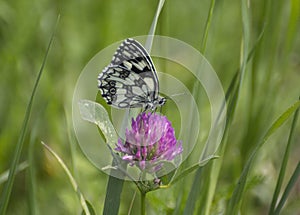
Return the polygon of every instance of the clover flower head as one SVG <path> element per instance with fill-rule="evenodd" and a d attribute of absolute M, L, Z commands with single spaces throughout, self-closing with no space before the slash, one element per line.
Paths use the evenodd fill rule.
<path fill-rule="evenodd" d="M 163 164 L 159 161 L 170 161 L 174 159 L 177 155 L 181 154 L 183 150 L 181 141 L 177 141 L 175 135 L 174 129 L 169 121 L 166 116 L 162 116 L 156 113 L 144 113 L 139 114 L 136 119 L 132 119 L 131 129 L 126 129 L 126 139 L 125 143 L 120 139 L 118 140 L 117 147 L 114 149 L 122 154 L 122 159 L 129 162 L 131 166 L 135 165 L 143 171 L 145 170 L 150 173 L 156 172 L 161 169 Z"/>

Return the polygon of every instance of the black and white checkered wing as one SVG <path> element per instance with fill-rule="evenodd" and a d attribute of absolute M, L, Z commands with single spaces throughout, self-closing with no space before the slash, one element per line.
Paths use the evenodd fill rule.
<path fill-rule="evenodd" d="M 159 88 L 157 74 L 153 63 L 149 55 L 142 45 L 133 39 L 126 39 L 119 47 L 115 53 L 111 62 L 98 76 L 98 86 L 101 91 L 102 96 L 108 104 L 118 108 L 141 107 L 147 108 L 157 106 L 155 103 L 158 103 L 158 94 Z"/>

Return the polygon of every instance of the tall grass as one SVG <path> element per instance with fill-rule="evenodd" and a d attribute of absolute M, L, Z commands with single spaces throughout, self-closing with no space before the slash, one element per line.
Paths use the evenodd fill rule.
<path fill-rule="evenodd" d="M 45 66 L 49 51 L 53 41 L 55 30 L 52 35 L 46 51 L 45 56 L 38 74 L 31 94 L 26 110 L 25 116 L 23 122 L 19 137 L 13 156 L 13 160 L 11 164 L 8 179 L 5 185 L 1 198 L 0 203 L 1 201 L 0 210 L 0 214 L 6 214 L 6 212 L 8 204 L 12 190 L 12 188 L 14 181 L 17 168 L 20 158 L 25 139 L 25 136 L 28 129 L 28 125 L 29 121 L 34 98 L 36 93 L 39 82 Z M 57 23 L 58 25 L 59 18 L 58 16 Z"/>
<path fill-rule="evenodd" d="M 1 67 L 0 94 L 0 168 L 1 190 L 0 214 L 37 214 L 41 212 L 48 214 L 71 214 L 84 208 L 87 214 L 95 210 L 95 214 L 139 214 L 140 204 L 136 194 L 136 187 L 128 182 L 105 175 L 91 165 L 74 144 L 69 120 L 65 123 L 65 116 L 69 113 L 70 102 L 77 77 L 81 70 L 90 58 L 102 48 L 118 40 L 137 35 L 152 34 L 161 34 L 180 39 L 198 48 L 210 62 L 217 72 L 226 92 L 227 121 L 224 136 L 216 153 L 206 162 L 191 166 L 165 189 L 160 189 L 149 194 L 146 200 L 148 214 L 281 214 L 296 214 L 300 210 L 298 198 L 299 194 L 296 189 L 299 172 L 299 125 L 297 118 L 299 106 L 299 39 L 300 2 L 295 0 L 261 1 L 234 0 L 230 2 L 222 1 L 153 1 L 141 2 L 131 1 L 105 2 L 73 2 L 49 1 L 26 3 L 19 1 L 10 2 L 6 1 L 0 3 L 0 62 Z M 70 179 L 62 173 L 60 168 L 38 144 L 42 139 L 62 157 Z M 53 26 L 53 21 L 58 13 L 62 14 L 61 22 L 54 45 L 51 38 L 47 51 L 43 47 Z M 186 83 L 199 104 L 204 100 L 201 85 L 189 79 Z M 77 196 L 71 186 L 66 185 L 73 181 L 81 201 L 69 196 Z M 36 82 L 34 68 L 43 61 Z M 202 128 L 199 142 L 203 141 L 208 129 Z M 39 118 L 41 127 L 32 125 L 37 120 L 30 120 L 30 115 L 35 119 Z M 24 183 L 24 163 L 27 173 L 28 183 Z M 145 47 L 151 51 L 151 36 Z M 209 120 L 209 114 L 203 114 L 204 109 L 200 109 L 205 120 Z M 73 172 L 67 168 L 71 161 Z M 185 80 L 184 73 L 177 76 Z M 192 114 L 190 119 L 185 119 L 188 125 L 192 119 Z M 166 71 L 170 74 L 182 71 Z M 89 198 L 89 203 L 84 199 L 83 195 Z M 192 164 L 187 160 L 186 167 Z M 19 124 L 24 118 L 22 128 Z M 50 53 L 49 48 L 52 43 L 52 48 Z"/>

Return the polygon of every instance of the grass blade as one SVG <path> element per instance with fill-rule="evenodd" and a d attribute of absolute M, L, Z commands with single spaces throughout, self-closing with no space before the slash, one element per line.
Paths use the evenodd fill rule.
<path fill-rule="evenodd" d="M 39 82 L 45 66 L 49 51 L 53 41 L 55 33 L 59 20 L 59 16 L 58 16 L 56 24 L 48 45 L 43 62 L 40 69 L 36 80 L 30 97 L 29 102 L 27 106 L 26 111 L 21 130 L 14 154 L 12 163 L 10 167 L 10 170 L 8 180 L 6 184 L 2 193 L 1 200 L 0 211 L 0 215 L 5 215 L 6 211 L 10 197 L 15 176 L 15 175 L 20 158 L 24 142 L 25 137 L 27 130 L 34 97 L 37 90 L 38 84 Z"/>
<path fill-rule="evenodd" d="M 199 189 L 201 182 L 200 178 L 202 174 L 202 168 L 199 168 L 195 174 L 194 178 L 193 183 L 190 190 L 187 203 L 184 210 L 184 214 L 191 214 L 194 208 L 195 204 L 197 200 L 198 192 L 194 192 Z M 210 7 L 210 8 L 206 22 L 204 33 L 202 37 L 202 40 L 201 51 L 204 55 L 206 49 L 207 39 L 213 13 L 215 2 L 215 0 L 212 0 Z M 195 99 L 196 97 L 196 101 L 199 100 L 200 83 L 196 83 L 193 88 L 192 94 Z M 194 110 L 191 110 L 191 113 L 189 121 L 189 126 L 192 127 L 193 121 L 194 120 L 195 120 L 193 116 L 194 114 Z M 201 68 L 201 66 L 198 67 Z"/>
<path fill-rule="evenodd" d="M 48 146 L 43 142 L 41 142 L 44 147 L 52 154 L 59 163 L 67 175 L 73 187 L 73 188 L 76 192 L 80 201 L 82 208 L 84 211 L 86 215 L 90 215 L 91 214 L 88 206 L 86 202 L 86 200 L 80 190 L 77 183 L 66 165 L 60 157 Z"/>
<path fill-rule="evenodd" d="M 200 186 L 202 182 L 201 178 L 203 170 L 203 168 L 199 168 L 196 173 L 194 177 L 193 183 L 190 190 L 188 198 L 187 203 L 184 210 L 184 214 L 191 214 L 194 210 L 194 208 L 198 199 L 197 196 L 199 196 L 197 191 L 198 191 Z M 215 4 L 215 0 L 212 0 L 211 2 L 209 11 L 205 26 L 204 33 L 202 37 L 201 52 L 204 54 L 206 50 L 207 40 L 211 22 Z M 193 90 L 193 96 L 198 100 L 199 100 L 199 96 L 198 96 L 200 88 L 200 84 L 195 84 Z M 190 122 L 194 121 L 193 120 L 193 113 L 192 111 Z M 206 203 L 210 201 L 209 196 L 206 200 Z M 222 114 L 225 107 L 225 105 L 220 113 L 221 114 Z M 203 152 L 203 154 L 205 154 L 206 148 L 205 148 Z"/>
<path fill-rule="evenodd" d="M 246 66 L 253 53 L 252 51 L 248 51 L 250 40 L 250 24 L 249 13 L 246 0 L 242 0 L 241 3 L 242 18 L 243 30 L 243 35 L 241 47 L 241 58 L 240 56 L 241 63 L 240 68 L 236 76 L 234 77 L 229 89 L 226 93 L 226 100 L 229 99 L 229 106 L 228 105 L 227 116 L 228 120 L 225 129 L 220 151 L 222 155 L 225 150 L 226 146 L 228 131 L 230 124 L 233 119 L 238 100 L 240 91 L 242 84 L 245 72 L 246 72 Z M 220 160 L 213 162 L 208 171 L 210 176 L 207 180 L 207 186 L 205 186 L 207 191 L 207 198 L 205 198 L 205 205 L 204 212 L 206 215 L 209 214 L 210 209 L 215 190 L 216 188 L 217 180 L 222 164 L 222 158 Z M 255 50 L 255 45 L 252 50 Z M 232 93 L 229 94 L 231 89 Z"/>
<path fill-rule="evenodd" d="M 298 164 L 290 180 L 289 181 L 287 186 L 277 207 L 274 213 L 271 214 L 278 215 L 280 212 L 286 201 L 289 194 L 296 183 L 300 175 L 300 162 L 298 162 Z"/>
<path fill-rule="evenodd" d="M 119 210 L 122 188 L 123 188 L 124 180 L 119 179 L 112 176 L 110 176 L 108 181 L 106 194 L 104 207 L 103 214 L 104 215 L 117 215 Z"/>
<path fill-rule="evenodd" d="M 202 170 L 200 170 L 201 168 L 199 167 L 204 167 L 206 165 L 211 161 L 215 159 L 219 158 L 219 156 L 209 156 L 208 158 L 187 168 L 180 173 L 181 174 L 177 176 L 174 178 L 175 179 L 171 181 L 170 185 L 173 184 L 174 184 L 181 179 L 184 178 L 184 177 L 197 169 L 199 169 L 200 172 Z"/>
<path fill-rule="evenodd" d="M 211 3 L 210 7 L 209 14 L 206 21 L 205 29 L 202 40 L 201 51 L 204 55 L 205 54 L 207 42 L 208 34 L 210 26 L 213 13 L 215 4 L 215 0 L 212 0 Z"/>
<path fill-rule="evenodd" d="M 35 143 L 37 134 L 37 126 L 35 126 L 32 130 L 30 136 L 29 146 L 28 151 L 28 155 L 29 167 L 27 173 L 27 184 L 29 192 L 28 197 L 28 204 L 29 212 L 31 215 L 35 215 L 38 214 L 37 204 L 36 197 L 36 171 L 35 167 L 36 168 L 34 156 Z"/>
<path fill-rule="evenodd" d="M 133 196 L 129 207 L 128 212 L 127 214 L 131 214 L 132 212 L 133 207 L 137 192 L 137 190 L 135 191 Z"/>
<path fill-rule="evenodd" d="M 86 201 L 87 206 L 90 213 L 90 215 L 96 215 L 96 214 L 92 205 L 90 202 Z M 82 215 L 86 215 L 85 211 L 83 210 L 81 214 Z"/>
<path fill-rule="evenodd" d="M 237 69 L 234 75 L 226 92 L 225 96 L 226 102 L 224 101 L 223 105 L 219 111 L 219 115 L 224 111 L 226 103 L 228 103 L 227 114 L 227 120 L 225 129 L 223 139 L 220 145 L 220 149 L 218 153 L 222 156 L 226 147 L 226 143 L 229 129 L 232 119 L 233 119 L 235 107 L 237 103 L 237 96 L 240 84 L 239 79 L 240 81 L 240 69 Z M 204 199 L 205 203 L 206 202 L 204 214 L 209 214 L 210 210 L 210 205 L 214 194 L 219 173 L 222 165 L 222 161 L 223 157 L 221 156 L 217 161 L 213 161 L 211 166 L 208 167 L 211 168 L 204 173 L 211 176 L 209 180 L 207 177 L 208 182 L 204 190 L 210 193 Z M 261 32 L 249 53 L 247 59 L 247 64 L 251 60 L 256 50 L 259 43 L 262 39 L 265 31 L 265 27 L 264 26 Z M 203 205 L 201 205 L 202 211 L 203 209 Z"/>
<path fill-rule="evenodd" d="M 272 214 L 274 211 L 279 194 L 283 181 L 285 174 L 289 156 L 291 148 L 291 144 L 297 122 L 299 111 L 299 109 L 298 108 L 296 112 L 295 112 L 289 135 L 288 141 L 284 155 L 279 175 L 276 186 L 273 196 L 270 208 L 269 214 Z"/>
<path fill-rule="evenodd" d="M 29 166 L 27 161 L 25 161 L 23 162 L 18 165 L 17 166 L 15 174 L 16 173 L 17 173 L 24 170 L 25 169 Z M 0 175 L 0 184 L 1 184 L 8 180 L 10 172 L 9 174 L 9 170 L 8 170 L 4 172 Z"/>
<path fill-rule="evenodd" d="M 247 177 L 255 157 L 259 150 L 265 143 L 272 134 L 300 107 L 300 101 L 298 101 L 295 103 L 284 112 L 272 125 L 268 130 L 261 141 L 257 144 L 251 155 L 247 161 L 236 187 L 235 188 L 232 196 L 229 202 L 226 213 L 227 215 L 237 214 L 241 201 L 244 190 L 246 183 Z"/>
<path fill-rule="evenodd" d="M 294 47 L 293 45 L 297 36 L 297 31 L 299 30 L 300 12 L 300 4 L 299 0 L 291 0 L 290 3 L 290 17 L 287 30 L 287 37 L 285 47 L 287 53 Z"/>
<path fill-rule="evenodd" d="M 252 50 L 248 54 L 248 49 L 250 38 L 250 31 L 248 9 L 246 6 L 246 2 L 241 2 L 242 11 L 243 31 L 243 42 L 241 48 L 241 63 L 240 67 L 233 78 L 229 87 L 226 93 L 226 101 L 228 102 L 227 117 L 227 122 L 225 127 L 223 139 L 220 145 L 220 151 L 221 155 L 224 153 L 226 146 L 227 135 L 229 127 L 234 115 L 235 110 L 239 95 L 239 93 L 242 83 L 247 63 L 251 58 L 257 46 L 253 46 Z M 203 201 L 201 205 L 201 212 L 205 214 L 209 214 L 210 209 L 212 202 L 214 194 L 216 188 L 217 180 L 222 164 L 222 158 L 213 162 L 206 170 L 205 174 L 210 175 L 204 179 L 205 189 L 204 193 L 205 198 L 202 198 Z M 207 29 L 205 32 L 204 39 L 202 45 L 202 51 L 204 52 L 206 48 L 206 39 Z M 211 8 L 210 15 L 212 13 L 214 2 L 211 2 Z M 206 26 L 209 26 L 210 18 L 208 18 L 207 21 Z M 195 178 L 195 180 L 199 180 L 198 185 L 199 187 L 201 183 L 199 178 Z M 225 100 L 224 105 L 220 110 L 221 114 L 225 106 Z M 259 36 L 258 41 L 262 38 Z"/>
<path fill-rule="evenodd" d="M 151 53 L 151 51 L 153 40 L 153 36 L 155 33 L 158 20 L 160 14 L 164 4 L 165 0 L 160 0 L 157 8 L 156 13 L 153 20 L 152 24 L 150 28 L 150 30 L 148 34 L 147 40 L 144 47 L 145 47 L 146 50 L 150 53 Z"/>
<path fill-rule="evenodd" d="M 196 173 L 195 175 L 195 179 L 200 179 L 198 180 L 193 180 L 193 183 L 189 194 L 187 199 L 185 207 L 183 213 L 183 215 L 186 215 L 193 214 L 196 202 L 198 198 L 197 197 L 199 196 L 200 186 L 202 180 L 200 180 L 201 176 L 202 176 L 203 168 L 199 168 Z"/>

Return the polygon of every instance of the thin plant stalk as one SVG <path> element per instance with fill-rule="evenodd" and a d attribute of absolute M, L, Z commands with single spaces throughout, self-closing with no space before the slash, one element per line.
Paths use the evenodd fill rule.
<path fill-rule="evenodd" d="M 140 191 L 141 197 L 141 215 L 145 215 L 146 213 L 146 204 L 145 206 L 146 193 L 142 191 Z"/>
<path fill-rule="evenodd" d="M 132 198 L 128 212 L 128 214 L 131 214 L 132 212 L 132 210 L 135 198 L 136 198 L 137 191 L 136 189 Z"/>
<path fill-rule="evenodd" d="M 35 127 L 31 133 L 29 145 L 28 156 L 29 164 L 30 164 L 29 168 L 27 172 L 27 179 L 28 177 L 27 184 L 29 193 L 28 198 L 28 204 L 29 212 L 31 215 L 35 215 L 38 214 L 37 209 L 38 203 L 37 205 L 36 192 L 36 171 L 34 155 L 35 144 L 37 127 L 36 125 Z"/>

